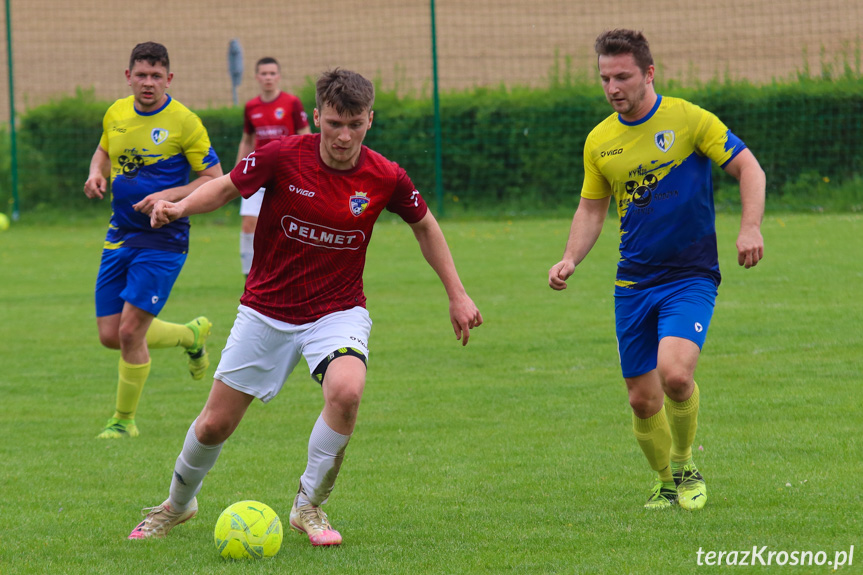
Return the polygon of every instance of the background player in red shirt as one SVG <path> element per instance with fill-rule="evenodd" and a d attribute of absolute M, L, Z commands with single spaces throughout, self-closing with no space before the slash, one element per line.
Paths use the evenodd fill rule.
<path fill-rule="evenodd" d="M 317 82 L 314 120 L 321 134 L 281 138 L 244 157 L 230 173 L 204 186 L 179 203 L 159 202 L 152 212 L 151 225 L 157 228 L 186 215 L 213 211 L 240 195 L 247 197 L 265 186 L 263 207 L 255 237 L 256 256 L 246 284 L 238 314 L 222 356 L 208 401 L 188 432 L 176 464 L 168 500 L 153 509 L 129 536 L 130 540 L 162 536 L 197 513 L 196 496 L 208 471 L 213 467 L 225 440 L 232 434 L 255 396 L 265 402 L 275 396 L 301 357 L 305 357 L 313 377 L 322 385 L 325 406 L 310 435 L 307 465 L 289 517 L 292 528 L 306 533 L 313 545 L 340 545 L 342 538 L 320 508 L 332 490 L 354 426 L 365 383 L 368 335 L 371 327 L 362 288 L 362 272 L 374 222 L 384 209 L 397 213 L 411 226 L 425 258 L 441 279 L 449 298 L 450 318 L 457 338 L 467 345 L 470 329 L 483 324 L 482 316 L 463 288 L 441 229 L 403 169 L 361 144 L 373 120 L 374 87 L 368 80 L 353 72 L 337 69 L 324 73 Z"/>
<path fill-rule="evenodd" d="M 283 136 L 297 134 L 307 134 L 311 132 L 306 113 L 299 98 L 280 89 L 280 66 L 277 60 L 271 57 L 263 57 L 257 61 L 255 69 L 255 78 L 260 88 L 260 94 L 246 103 L 244 111 L 244 131 L 238 149 L 237 164 L 255 149 Z M 242 273 L 247 276 L 250 270 L 254 252 L 254 234 L 263 198 L 263 189 L 248 198 L 242 198 L 240 210 L 241 219 L 240 252 Z"/>

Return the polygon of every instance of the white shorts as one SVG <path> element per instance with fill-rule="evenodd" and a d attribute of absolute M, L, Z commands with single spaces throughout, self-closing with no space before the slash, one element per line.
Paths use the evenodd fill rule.
<path fill-rule="evenodd" d="M 265 188 L 261 187 L 257 192 L 247 199 L 241 197 L 240 216 L 250 216 L 257 217 L 259 216 L 264 196 Z"/>
<path fill-rule="evenodd" d="M 236 319 L 224 349 L 214 377 L 232 388 L 255 397 L 266 403 L 277 395 L 302 356 L 307 362 L 310 374 L 333 352 L 344 347 L 352 347 L 360 350 L 368 359 L 368 343 L 372 322 L 366 308 L 358 307 L 329 314 L 309 324 L 295 325 L 270 318 L 244 305 L 240 305 Z"/>

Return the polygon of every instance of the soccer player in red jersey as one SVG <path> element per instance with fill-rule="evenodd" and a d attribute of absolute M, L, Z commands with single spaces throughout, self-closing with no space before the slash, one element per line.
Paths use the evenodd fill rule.
<path fill-rule="evenodd" d="M 311 132 L 306 114 L 299 98 L 280 89 L 280 66 L 277 60 L 271 57 L 264 57 L 257 61 L 255 69 L 255 78 L 260 88 L 260 94 L 246 103 L 244 110 L 244 131 L 238 149 L 237 164 L 255 149 L 283 136 L 297 134 L 307 134 Z M 264 193 L 263 188 L 250 197 L 241 199 L 240 213 L 241 217 L 240 252 L 242 273 L 248 277 L 254 253 L 254 233 L 261 207 Z"/>
<path fill-rule="evenodd" d="M 441 279 L 449 299 L 450 318 L 457 338 L 466 346 L 471 329 L 482 324 L 483 318 L 462 285 L 442 231 L 403 168 L 361 144 L 373 120 L 374 87 L 369 81 L 355 72 L 337 69 L 324 73 L 317 82 L 314 121 L 321 134 L 281 138 L 247 155 L 230 173 L 207 184 L 179 203 L 159 202 L 152 212 L 151 225 L 157 228 L 184 216 L 216 210 L 239 195 L 247 197 L 266 187 L 255 242 L 256 253 L 235 322 L 220 361 L 207 403 L 189 430 L 174 469 L 169 498 L 150 512 L 129 536 L 130 540 L 165 536 L 171 528 L 195 516 L 202 479 L 214 465 L 222 447 L 255 397 L 267 402 L 275 396 L 302 356 L 307 360 L 313 378 L 322 385 L 324 407 L 310 435 L 307 464 L 290 515 L 290 527 L 307 534 L 313 545 L 339 545 L 343 537 L 333 529 L 321 507 L 332 490 L 354 427 L 365 381 L 371 321 L 365 307 L 362 280 L 366 251 L 375 221 L 384 209 L 398 214 L 411 226 L 425 258 Z"/>

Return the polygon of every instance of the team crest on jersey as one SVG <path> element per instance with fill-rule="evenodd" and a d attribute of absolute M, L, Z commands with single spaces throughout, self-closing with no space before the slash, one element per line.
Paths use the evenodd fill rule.
<path fill-rule="evenodd" d="M 285 112 L 283 108 L 280 107 L 275 109 L 274 114 L 275 118 L 279 120 L 280 120 L 284 117 L 285 113 Z"/>
<path fill-rule="evenodd" d="M 350 197 L 350 209 L 352 214 L 356 217 L 360 216 L 367 208 L 370 202 L 366 194 L 358 190 L 354 195 Z"/>
<path fill-rule="evenodd" d="M 666 152 L 671 148 L 673 144 L 675 139 L 675 133 L 671 130 L 665 130 L 655 134 L 654 139 L 656 145 L 661 151 Z"/>
<path fill-rule="evenodd" d="M 158 145 L 162 143 L 167 140 L 169 134 L 168 130 L 160 128 L 154 128 L 151 132 L 151 138 L 155 145 Z"/>

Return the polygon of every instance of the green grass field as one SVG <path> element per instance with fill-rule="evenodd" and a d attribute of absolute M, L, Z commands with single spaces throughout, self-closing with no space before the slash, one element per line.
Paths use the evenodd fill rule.
<path fill-rule="evenodd" d="M 94 439 L 113 408 L 118 352 L 99 347 L 92 296 L 105 224 L 56 225 L 18 224 L 0 237 L 0 574 L 61 573 L 286 573 L 311 574 L 686 573 L 727 571 L 698 565 L 698 551 L 742 551 L 767 545 L 767 552 L 825 552 L 827 561 L 855 546 L 855 559 L 841 573 L 861 573 L 863 542 L 861 435 L 863 316 L 860 215 L 768 215 L 764 224 L 767 257 L 752 271 L 736 266 L 736 216 L 724 214 L 717 219 L 724 280 L 697 377 L 703 395 L 696 459 L 709 484 L 709 503 L 702 512 L 649 512 L 641 508 L 654 479 L 632 436 L 630 413 L 618 365 L 613 324 L 612 285 L 616 259 L 616 221 L 610 221 L 599 243 L 561 294 L 547 288 L 547 269 L 560 258 L 569 226 L 568 218 L 446 222 L 442 223 L 464 282 L 486 320 L 463 349 L 450 330 L 445 294 L 406 225 L 384 220 L 376 228 L 364 281 L 374 322 L 368 382 L 357 428 L 327 511 L 346 542 L 337 549 L 312 549 L 305 537 L 288 531 L 279 555 L 266 562 L 226 563 L 217 556 L 211 532 L 222 509 L 241 499 L 263 500 L 280 514 L 285 524 L 305 460 L 308 435 L 322 404 L 321 394 L 302 364 L 276 400 L 265 406 L 256 402 L 203 485 L 198 516 L 162 541 L 126 541 L 143 508 L 164 500 L 186 429 L 204 403 L 210 384 L 190 380 L 180 350 L 154 350 L 152 372 L 137 415 L 142 437 L 119 442 Z M 237 252 L 239 228 L 210 222 L 193 227 L 191 254 L 161 318 L 182 323 L 203 313 L 216 323 L 210 347 L 214 365 L 231 327 L 242 285 Z M 774 565 L 744 572 L 831 573 L 833 566 L 780 567 Z"/>

